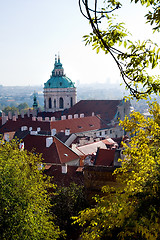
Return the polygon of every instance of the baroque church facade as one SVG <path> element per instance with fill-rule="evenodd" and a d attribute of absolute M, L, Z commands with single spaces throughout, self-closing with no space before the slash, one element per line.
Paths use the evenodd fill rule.
<path fill-rule="evenodd" d="M 49 112 L 62 111 L 65 109 L 68 109 L 77 103 L 77 97 L 76 88 L 73 82 L 64 74 L 64 70 L 62 65 L 60 61 L 60 57 L 58 55 L 58 61 L 56 55 L 55 57 L 55 61 L 54 68 L 51 75 L 49 80 L 45 83 L 44 84 L 44 108 L 45 112 Z"/>

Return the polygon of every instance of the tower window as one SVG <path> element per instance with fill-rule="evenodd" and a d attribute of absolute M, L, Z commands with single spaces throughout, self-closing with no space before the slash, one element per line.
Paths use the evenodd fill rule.
<path fill-rule="evenodd" d="M 49 99 L 49 107 L 51 110 L 52 106 L 52 102 L 50 97 Z"/>
<path fill-rule="evenodd" d="M 54 99 L 54 108 L 56 108 L 56 99 Z"/>
<path fill-rule="evenodd" d="M 60 82 L 60 86 L 62 86 L 62 82 Z"/>
<path fill-rule="evenodd" d="M 70 103 L 71 108 L 73 105 L 73 98 L 71 96 Z"/>
<path fill-rule="evenodd" d="M 59 108 L 62 109 L 64 108 L 64 102 L 62 96 L 59 100 Z"/>

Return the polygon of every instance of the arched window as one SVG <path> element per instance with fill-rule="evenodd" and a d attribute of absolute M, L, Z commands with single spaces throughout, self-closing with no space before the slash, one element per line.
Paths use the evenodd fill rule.
<path fill-rule="evenodd" d="M 54 99 L 54 108 L 56 108 L 56 99 Z"/>
<path fill-rule="evenodd" d="M 50 97 L 49 99 L 49 107 L 51 110 L 52 106 L 52 101 Z"/>
<path fill-rule="evenodd" d="M 71 96 L 70 103 L 71 108 L 73 105 L 73 98 Z"/>
<path fill-rule="evenodd" d="M 46 100 L 44 100 L 44 108 L 46 108 Z"/>
<path fill-rule="evenodd" d="M 63 109 L 64 105 L 62 96 L 59 100 L 59 108 L 62 109 Z"/>

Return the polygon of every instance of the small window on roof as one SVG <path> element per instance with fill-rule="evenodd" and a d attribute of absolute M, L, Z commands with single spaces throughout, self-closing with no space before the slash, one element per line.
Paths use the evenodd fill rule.
<path fill-rule="evenodd" d="M 82 128 L 82 126 L 78 126 L 78 128 Z"/>
<path fill-rule="evenodd" d="M 93 124 L 89 124 L 90 128 L 91 127 L 95 126 Z"/>

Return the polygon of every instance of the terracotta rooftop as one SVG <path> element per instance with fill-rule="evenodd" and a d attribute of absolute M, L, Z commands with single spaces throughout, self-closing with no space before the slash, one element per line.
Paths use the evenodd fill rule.
<path fill-rule="evenodd" d="M 62 173 L 62 169 L 60 165 L 54 166 L 56 165 L 52 165 L 52 166 L 44 171 L 45 174 L 49 176 L 53 176 L 53 180 L 52 180 L 56 185 L 61 186 L 69 186 L 71 182 L 73 182 L 79 185 L 83 185 L 84 178 L 83 176 L 83 172 L 81 171 L 77 171 L 78 167 L 76 166 L 67 166 L 67 172 L 66 174 Z"/>
<path fill-rule="evenodd" d="M 45 134 L 50 133 L 51 129 L 55 128 L 57 133 L 60 132 L 65 131 L 65 129 L 70 129 L 70 133 L 75 133 L 93 130 L 104 128 L 107 128 L 107 124 L 104 123 L 99 117 L 95 116 L 68 119 L 64 120 L 59 120 L 50 122 L 44 121 L 38 121 L 37 118 L 34 122 L 31 117 L 29 117 L 25 116 L 23 119 L 20 115 L 16 121 L 10 120 L 7 121 L 4 125 L 0 127 L 0 133 L 9 132 L 11 132 L 16 131 L 14 132 L 20 131 L 22 126 L 27 126 L 27 131 L 31 127 L 32 127 L 32 131 L 36 131 L 38 127 L 39 128 L 41 133 L 45 132 Z"/>
<path fill-rule="evenodd" d="M 101 141 L 107 145 L 119 145 L 111 138 L 107 138 Z"/>
<path fill-rule="evenodd" d="M 60 117 L 64 115 L 64 111 L 57 111 L 55 112 L 40 112 L 38 113 L 38 117 L 43 117 L 41 118 L 45 119 L 45 117 L 50 117 L 48 118 L 55 117 L 57 119 L 58 119 L 62 118 Z"/>
<path fill-rule="evenodd" d="M 99 149 L 97 152 L 96 158 L 95 160 L 95 164 L 93 165 L 104 166 L 113 166 L 114 162 L 115 152 L 115 148 L 114 150 L 106 149 Z"/>
<path fill-rule="evenodd" d="M 79 114 L 84 113 L 85 116 L 91 116 L 93 111 L 95 114 L 96 115 L 100 115 L 102 119 L 108 123 L 113 119 L 117 111 L 117 107 L 121 102 L 123 100 L 82 100 L 69 109 L 67 109 L 64 111 L 64 115 L 68 115 Z"/>
<path fill-rule="evenodd" d="M 123 101 L 121 100 L 80 100 L 80 101 L 70 108 L 62 111 L 58 111 L 53 113 L 49 112 L 42 112 L 38 113 L 38 116 L 44 117 L 42 118 L 48 117 L 50 118 L 54 116 L 56 119 L 60 119 L 62 117 L 60 116 L 67 115 L 65 116 L 77 114 L 79 115 L 83 113 L 84 113 L 85 118 L 87 116 L 91 116 L 94 111 L 95 115 L 100 115 L 102 119 L 108 123 L 113 119 L 115 115 L 117 110 L 117 106 Z"/>
<path fill-rule="evenodd" d="M 65 129 L 70 129 L 70 133 L 76 133 L 81 132 L 94 130 L 107 127 L 107 125 L 102 122 L 97 116 L 90 116 L 88 117 L 78 118 L 62 120 L 58 121 L 55 121 L 51 122 L 51 129 L 55 128 L 58 131 L 56 132 L 65 131 Z"/>
<path fill-rule="evenodd" d="M 32 121 L 32 118 L 30 117 L 24 116 L 26 117 L 22 118 L 19 116 L 16 121 L 10 120 L 8 120 L 5 124 L 0 127 L 0 133 L 16 131 L 20 130 L 22 126 L 32 127 L 32 130 L 35 131 L 36 131 L 38 127 L 42 128 L 40 129 L 46 131 L 50 131 L 50 122 L 39 121 L 35 120 L 37 121 Z"/>
<path fill-rule="evenodd" d="M 46 147 L 46 138 L 48 137 L 44 136 L 30 135 L 29 134 L 23 139 L 24 143 L 24 148 L 29 151 L 32 151 L 36 153 L 42 153 L 42 158 L 44 159 L 43 163 L 44 162 L 48 164 L 50 163 L 53 164 L 61 164 L 69 162 L 74 160 L 78 160 L 79 158 L 79 156 L 70 149 L 70 148 L 65 145 L 55 137 L 51 137 L 53 138 L 53 143 L 49 146 L 51 147 Z"/>

